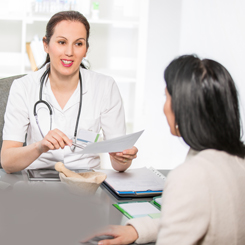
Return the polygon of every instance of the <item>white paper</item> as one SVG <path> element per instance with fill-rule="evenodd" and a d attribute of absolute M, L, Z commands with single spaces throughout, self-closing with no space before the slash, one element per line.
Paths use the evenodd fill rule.
<path fill-rule="evenodd" d="M 160 198 L 155 198 L 154 201 L 156 202 L 160 205 L 162 205 L 162 197 L 158 197 Z"/>
<path fill-rule="evenodd" d="M 112 170 L 106 170 L 102 169 L 98 170 L 94 170 L 97 171 L 102 172 L 107 174 L 107 178 L 106 178 L 105 182 L 117 191 L 123 192 L 128 191 L 149 191 L 147 190 L 155 191 L 159 191 L 163 190 L 165 179 L 159 177 L 153 172 L 145 167 L 141 168 L 133 169 L 129 169 L 124 172 L 119 172 Z"/>
<path fill-rule="evenodd" d="M 97 139 L 98 134 L 92 131 L 89 131 L 84 129 L 80 129 L 77 135 L 77 140 L 79 141 L 89 143 L 87 142 L 91 143 L 97 141 L 96 139 Z M 78 142 L 77 142 L 78 144 L 80 143 Z"/>
<path fill-rule="evenodd" d="M 87 145 L 84 149 L 82 153 L 85 154 L 99 153 L 116 152 L 121 152 L 124 150 L 132 148 L 136 142 L 143 132 L 144 130 L 131 134 L 127 135 L 112 139 L 100 142 L 92 143 Z"/>
<path fill-rule="evenodd" d="M 126 212 L 132 216 L 143 215 L 153 214 L 160 213 L 160 211 L 158 209 L 148 202 L 138 202 L 136 203 L 129 203 L 119 204 L 120 207 L 123 208 Z"/>

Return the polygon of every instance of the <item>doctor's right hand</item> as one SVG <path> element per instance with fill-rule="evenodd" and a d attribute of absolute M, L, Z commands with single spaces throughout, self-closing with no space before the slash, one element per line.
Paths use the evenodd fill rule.
<path fill-rule="evenodd" d="M 54 150 L 62 148 L 63 149 L 66 145 L 71 146 L 72 144 L 72 140 L 67 137 L 63 132 L 58 129 L 53 129 L 55 130 L 50 130 L 46 136 L 40 141 L 37 143 L 39 143 L 38 148 L 40 152 L 41 154 L 50 150 Z"/>

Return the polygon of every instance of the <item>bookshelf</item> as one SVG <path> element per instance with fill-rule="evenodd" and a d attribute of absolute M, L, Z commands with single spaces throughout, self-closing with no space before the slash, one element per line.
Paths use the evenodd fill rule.
<path fill-rule="evenodd" d="M 100 8 L 99 18 L 93 18 L 90 9 L 94 1 L 86 0 L 91 6 L 83 13 L 87 18 L 91 26 L 90 41 L 90 47 L 87 55 L 92 70 L 111 76 L 114 78 L 118 85 L 123 98 L 126 116 L 127 129 L 128 133 L 134 132 L 134 112 L 137 110 L 135 101 L 137 96 L 137 91 L 140 91 L 142 75 L 139 68 L 144 61 L 143 52 L 145 45 L 144 41 L 147 34 L 145 23 L 147 16 L 147 12 L 148 0 L 134 0 L 130 1 L 112 0 L 98 0 Z M 28 43 L 32 42 L 34 36 L 37 35 L 41 39 L 45 34 L 46 25 L 53 13 L 42 12 L 38 13 L 34 11 L 33 6 L 34 0 L 25 0 L 29 7 L 22 9 L 18 13 L 18 10 L 10 11 L 0 11 L 0 26 L 1 30 L 0 47 L 0 78 L 12 76 L 20 74 L 27 74 L 32 71 L 26 47 Z M 128 9 L 130 5 L 132 9 Z"/>

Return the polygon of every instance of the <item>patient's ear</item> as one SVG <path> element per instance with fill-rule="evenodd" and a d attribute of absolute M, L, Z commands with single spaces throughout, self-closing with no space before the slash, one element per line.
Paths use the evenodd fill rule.
<path fill-rule="evenodd" d="M 45 37 L 43 37 L 43 41 L 44 51 L 48 54 L 49 53 L 48 49 L 47 38 Z"/>

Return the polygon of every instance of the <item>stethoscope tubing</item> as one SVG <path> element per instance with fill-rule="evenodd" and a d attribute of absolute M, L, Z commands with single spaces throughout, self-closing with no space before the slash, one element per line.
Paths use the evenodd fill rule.
<path fill-rule="evenodd" d="M 50 67 L 48 67 L 48 68 L 44 73 L 40 79 L 40 86 L 39 95 L 39 99 L 34 105 L 33 113 L 36 120 L 37 125 L 42 136 L 44 139 L 44 136 L 41 129 L 38 121 L 38 117 L 36 109 L 38 104 L 44 104 L 48 107 L 50 115 L 50 131 L 52 128 L 52 116 L 53 112 L 51 107 L 49 103 L 42 99 L 42 94 L 44 82 L 46 77 L 50 72 Z M 76 123 L 74 133 L 74 140 L 76 144 L 77 130 L 78 128 L 81 111 L 82 105 L 83 87 L 82 86 L 82 79 L 80 71 L 79 72 L 80 90 L 80 97 L 79 106 Z"/>

